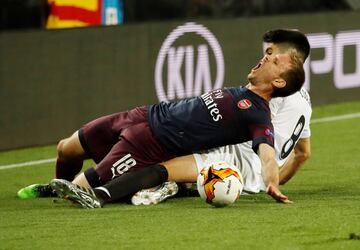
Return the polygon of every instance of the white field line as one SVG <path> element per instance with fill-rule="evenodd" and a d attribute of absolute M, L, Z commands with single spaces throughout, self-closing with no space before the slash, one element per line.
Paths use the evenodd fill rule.
<path fill-rule="evenodd" d="M 343 120 L 349 119 L 356 118 L 360 117 L 360 112 L 358 113 L 354 113 L 342 115 L 337 116 L 325 117 L 311 120 L 311 124 L 327 122 Z"/>
<path fill-rule="evenodd" d="M 315 119 L 311 120 L 311 124 L 313 124 L 327 122 L 337 121 L 349 119 L 358 118 L 360 117 L 360 112 L 358 113 L 354 113 L 343 115 L 326 117 L 322 118 Z M 56 161 L 56 158 L 50 158 L 52 159 L 47 159 L 32 161 L 20 163 L 13 164 L 0 166 L 0 170 L 2 170 L 16 168 L 28 166 L 38 165 L 42 164 L 51 163 Z"/>
<path fill-rule="evenodd" d="M 56 161 L 56 158 L 53 158 L 49 159 L 45 159 L 41 160 L 31 161 L 20 163 L 6 165 L 0 166 L 0 170 L 2 170 L 16 168 L 28 166 L 38 165 L 47 163 L 51 163 Z"/>

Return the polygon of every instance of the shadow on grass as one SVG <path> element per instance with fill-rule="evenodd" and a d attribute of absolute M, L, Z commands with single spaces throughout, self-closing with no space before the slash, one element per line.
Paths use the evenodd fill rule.
<path fill-rule="evenodd" d="M 339 237 L 332 237 L 327 239 L 314 241 L 310 242 L 302 243 L 305 245 L 321 245 L 335 243 L 356 242 L 360 243 L 360 238 L 355 238 L 355 239 L 352 237 L 353 233 L 350 233 L 349 236 Z"/>

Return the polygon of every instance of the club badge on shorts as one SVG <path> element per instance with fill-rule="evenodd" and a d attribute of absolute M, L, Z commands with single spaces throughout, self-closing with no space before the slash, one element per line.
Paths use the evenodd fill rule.
<path fill-rule="evenodd" d="M 243 109 L 247 109 L 251 107 L 252 105 L 251 101 L 247 99 L 244 99 L 240 100 L 237 104 L 238 108 Z"/>

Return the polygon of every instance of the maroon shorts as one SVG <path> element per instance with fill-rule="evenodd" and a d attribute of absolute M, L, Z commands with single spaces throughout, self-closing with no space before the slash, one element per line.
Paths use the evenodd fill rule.
<path fill-rule="evenodd" d="M 165 161 L 175 157 L 175 155 L 170 154 L 162 147 L 154 136 L 147 119 L 147 107 L 138 107 L 129 111 L 117 113 L 111 115 L 105 116 L 90 122 L 82 127 L 79 131 L 79 139 L 87 155 L 95 161 L 97 165 L 85 173 L 89 182 L 94 178 L 100 179 L 100 183 L 90 183 L 91 187 L 106 183 L 112 179 L 126 172 Z M 88 176 L 91 175 L 98 175 L 96 176 Z"/>

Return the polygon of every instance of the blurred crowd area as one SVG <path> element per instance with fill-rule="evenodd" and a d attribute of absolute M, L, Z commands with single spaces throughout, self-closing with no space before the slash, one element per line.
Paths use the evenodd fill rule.
<path fill-rule="evenodd" d="M 289 0 L 0 0 L 0 30 L 21 29 L 40 29 L 49 28 L 49 19 L 51 19 L 56 7 L 64 3 L 71 7 L 72 3 L 77 8 L 69 8 L 76 11 L 70 15 L 81 15 L 82 12 L 77 9 L 81 4 L 88 5 L 92 1 L 104 6 L 104 1 L 116 6 L 118 17 L 111 22 L 107 22 L 99 20 L 92 21 L 88 21 L 89 17 L 82 22 L 90 22 L 90 24 L 78 25 L 79 26 L 116 24 L 176 19 L 179 20 L 185 19 L 212 18 L 226 18 L 260 16 L 275 15 L 297 13 L 308 13 L 324 11 L 351 11 L 359 8 L 360 1 L 356 0 L 307 0 L 301 1 Z M 68 13 L 59 18 L 69 17 Z M 69 28 L 73 24 L 67 24 Z M 56 22 L 52 28 L 56 27 Z"/>

